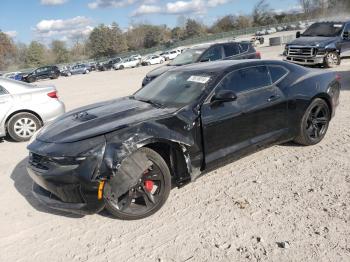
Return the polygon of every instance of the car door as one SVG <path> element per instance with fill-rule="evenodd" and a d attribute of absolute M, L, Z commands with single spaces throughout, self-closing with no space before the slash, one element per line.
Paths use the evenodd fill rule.
<path fill-rule="evenodd" d="M 211 96 L 203 105 L 201 111 L 204 144 L 206 159 L 206 165 L 232 154 L 239 154 L 248 148 L 262 145 L 277 138 L 286 126 L 285 122 L 276 121 L 276 118 L 287 117 L 287 104 L 276 89 L 276 85 L 272 84 L 271 78 L 268 70 L 266 66 L 254 66 L 233 71 L 227 74 L 218 85 L 213 92 L 212 97 L 220 90 L 232 90 L 237 96 L 236 101 L 220 103 L 220 104 L 210 102 Z"/>
<path fill-rule="evenodd" d="M 350 23 L 348 23 L 345 27 L 342 35 L 341 46 L 341 57 L 346 57 L 350 56 Z"/>
<path fill-rule="evenodd" d="M 1 125 L 3 125 L 6 117 L 7 116 L 9 111 L 11 108 L 13 103 L 13 99 L 11 95 L 4 87 L 0 85 L 0 121 Z"/>

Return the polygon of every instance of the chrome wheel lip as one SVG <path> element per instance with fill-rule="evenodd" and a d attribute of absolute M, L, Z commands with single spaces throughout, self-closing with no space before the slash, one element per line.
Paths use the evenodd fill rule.
<path fill-rule="evenodd" d="M 37 125 L 34 120 L 31 119 L 27 117 L 22 117 L 24 118 L 19 118 L 14 124 L 13 128 L 16 135 L 22 138 L 28 138 L 32 136 L 33 136 L 37 129 Z"/>

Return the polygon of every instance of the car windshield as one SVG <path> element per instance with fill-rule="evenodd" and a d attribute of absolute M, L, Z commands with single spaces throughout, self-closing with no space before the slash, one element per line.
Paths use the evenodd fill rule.
<path fill-rule="evenodd" d="M 198 59 L 205 49 L 200 49 L 196 48 L 198 49 L 189 49 L 184 52 L 176 57 L 173 61 L 168 64 L 172 66 L 177 66 L 194 63 L 197 62 Z"/>
<path fill-rule="evenodd" d="M 199 72 L 181 72 L 171 71 L 165 73 L 158 77 L 141 89 L 135 93 L 133 97 L 138 100 L 152 103 L 158 105 L 166 107 L 181 107 L 191 103 L 198 99 L 208 85 L 208 84 L 215 75 L 204 74 Z"/>
<path fill-rule="evenodd" d="M 342 30 L 344 26 L 344 24 L 342 23 L 331 23 L 327 22 L 329 23 L 315 23 L 308 28 L 302 35 L 303 36 L 314 36 L 312 37 L 319 36 L 330 37 L 339 35 Z"/>

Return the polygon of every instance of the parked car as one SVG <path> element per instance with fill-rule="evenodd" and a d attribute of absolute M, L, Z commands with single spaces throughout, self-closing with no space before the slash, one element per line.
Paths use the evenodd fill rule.
<path fill-rule="evenodd" d="M 79 74 L 88 74 L 91 70 L 90 66 L 85 64 L 77 64 L 73 66 L 70 70 L 70 71 L 72 75 Z"/>
<path fill-rule="evenodd" d="M 171 51 L 167 51 L 161 54 L 162 58 L 163 56 L 166 61 L 175 59 L 181 52 L 182 51 L 174 50 L 169 50 Z"/>
<path fill-rule="evenodd" d="M 168 198 L 171 188 L 184 185 L 223 163 L 237 159 L 247 154 L 271 145 L 293 141 L 302 145 L 315 145 L 325 137 L 331 119 L 334 115 L 339 100 L 340 86 L 335 72 L 316 71 L 282 61 L 243 60 L 239 61 L 218 61 L 210 63 L 199 63 L 176 68 L 167 72 L 131 96 L 87 106 L 67 113 L 38 133 L 34 141 L 28 146 L 29 154 L 28 173 L 34 181 L 33 191 L 41 202 L 52 208 L 84 214 L 100 212 L 106 207 L 113 216 L 122 219 L 139 219 L 149 216 L 159 210 Z"/>
<path fill-rule="evenodd" d="M 123 60 L 119 57 L 116 57 L 118 58 L 114 58 L 103 62 L 98 63 L 97 65 L 97 69 L 100 71 L 104 71 L 111 70 L 115 64 L 119 63 Z"/>
<path fill-rule="evenodd" d="M 62 66 L 58 69 L 60 70 L 60 74 L 61 76 L 65 76 L 68 77 L 72 75 L 71 72 L 71 66 L 67 65 L 63 66 Z"/>
<path fill-rule="evenodd" d="M 91 70 L 89 71 L 93 71 L 97 70 L 97 63 L 95 62 L 91 62 L 87 64 L 89 65 Z"/>
<path fill-rule="evenodd" d="M 167 71 L 175 67 L 193 63 L 202 62 L 221 60 L 228 59 L 260 59 L 261 57 L 260 53 L 256 51 L 251 42 L 237 42 L 231 41 L 233 42 L 214 43 L 204 44 L 198 45 L 186 50 L 172 61 L 166 65 L 155 69 L 149 72 L 145 77 L 142 82 L 142 86 L 144 86 L 157 77 Z"/>
<path fill-rule="evenodd" d="M 7 78 L 20 81 L 22 80 L 23 75 L 25 75 L 25 73 L 18 71 L 14 72 L 9 72 L 4 74 L 3 77 L 6 78 Z"/>
<path fill-rule="evenodd" d="M 146 57 L 142 60 L 141 64 L 143 65 L 147 65 L 162 64 L 165 60 L 162 56 L 156 55 L 150 55 Z"/>
<path fill-rule="evenodd" d="M 125 68 L 132 68 L 136 67 L 140 65 L 140 60 L 134 57 L 130 57 L 125 59 L 124 59 L 118 63 L 114 64 L 113 67 L 116 70 L 121 70 Z"/>
<path fill-rule="evenodd" d="M 350 56 L 350 20 L 346 22 L 320 22 L 312 24 L 302 35 L 299 31 L 296 34 L 297 39 L 296 39 L 285 46 L 284 56 L 286 61 L 304 65 L 322 65 L 326 67 L 335 67 L 340 65 L 342 57 Z"/>
<path fill-rule="evenodd" d="M 0 78 L 0 137 L 4 137 L 8 134 L 12 139 L 19 142 L 29 140 L 34 133 L 38 130 L 46 123 L 53 120 L 65 112 L 64 104 L 58 99 L 56 88 L 53 86 L 37 86 L 14 80 L 4 78 Z"/>
<path fill-rule="evenodd" d="M 41 79 L 57 79 L 60 75 L 60 71 L 57 66 L 43 66 L 45 67 L 40 67 L 36 69 L 30 73 L 23 76 L 22 79 L 24 81 L 30 83 L 34 82 Z"/>

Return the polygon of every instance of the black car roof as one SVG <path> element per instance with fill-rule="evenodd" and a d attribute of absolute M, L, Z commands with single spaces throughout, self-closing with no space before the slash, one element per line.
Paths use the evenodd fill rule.
<path fill-rule="evenodd" d="M 206 73 L 215 73 L 222 72 L 228 69 L 235 67 L 239 68 L 240 67 L 246 66 L 263 65 L 267 63 L 285 65 L 286 63 L 282 61 L 272 60 L 248 59 L 250 60 L 224 60 L 209 62 L 203 62 L 177 67 L 173 69 L 170 70 L 173 71 L 182 72 L 189 71 L 187 72 L 194 71 L 200 71 Z"/>

